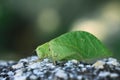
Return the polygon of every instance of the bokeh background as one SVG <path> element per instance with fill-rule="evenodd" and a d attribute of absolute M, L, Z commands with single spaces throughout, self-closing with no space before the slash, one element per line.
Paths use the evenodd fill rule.
<path fill-rule="evenodd" d="M 118 0 L 0 0 L 0 59 L 3 60 L 18 60 L 25 57 L 30 56 L 35 54 L 34 51 L 37 46 L 42 44 L 64 33 L 71 31 L 79 30 L 83 30 L 88 31 L 92 33 L 97 37 L 113 52 L 115 57 L 119 59 L 120 59 L 120 8 L 120 1 Z"/>

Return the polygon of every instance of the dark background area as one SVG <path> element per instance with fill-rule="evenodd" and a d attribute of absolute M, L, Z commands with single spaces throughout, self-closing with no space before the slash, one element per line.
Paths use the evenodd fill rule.
<path fill-rule="evenodd" d="M 37 46 L 42 44 L 66 32 L 76 30 L 83 30 L 88 31 L 92 33 L 98 37 L 115 55 L 115 57 L 120 59 L 120 36 L 119 38 L 120 30 L 120 3 L 119 1 L 99 0 L 0 0 L 0 59 L 9 60 L 16 60 L 35 54 L 34 51 Z"/>

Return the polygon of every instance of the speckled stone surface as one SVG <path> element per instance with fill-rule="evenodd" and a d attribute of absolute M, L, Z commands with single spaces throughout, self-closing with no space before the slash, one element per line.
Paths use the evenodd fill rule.
<path fill-rule="evenodd" d="M 32 56 L 30 57 L 26 57 L 28 58 L 21 59 L 17 62 L 13 61 L 6 61 L 0 60 L 0 80 L 120 80 L 120 62 L 118 62 L 118 60 L 114 58 L 110 58 L 104 59 L 99 60 L 94 63 L 87 63 L 75 60 L 70 60 L 66 62 L 56 62 L 56 65 L 54 65 L 52 61 L 48 59 L 45 59 L 41 61 L 38 60 L 40 59 L 36 56 Z"/>

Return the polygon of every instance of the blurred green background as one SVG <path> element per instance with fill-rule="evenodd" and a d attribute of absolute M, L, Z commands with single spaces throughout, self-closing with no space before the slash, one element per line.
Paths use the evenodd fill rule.
<path fill-rule="evenodd" d="M 0 60 L 4 59 L 5 60 L 18 60 L 25 57 L 35 54 L 34 51 L 37 46 L 42 44 L 64 33 L 69 31 L 82 30 L 88 31 L 92 33 L 98 37 L 102 42 L 104 42 L 107 47 L 113 52 L 115 57 L 120 59 L 120 35 L 119 37 L 120 31 L 120 1 L 108 0 L 0 0 Z"/>

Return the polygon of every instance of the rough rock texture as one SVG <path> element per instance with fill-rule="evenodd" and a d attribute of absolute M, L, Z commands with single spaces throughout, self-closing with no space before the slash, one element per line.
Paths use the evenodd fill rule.
<path fill-rule="evenodd" d="M 99 60 L 94 63 L 88 63 L 80 62 L 76 60 L 70 60 L 66 62 L 56 62 L 56 65 L 54 65 L 52 61 L 48 59 L 44 59 L 43 61 L 39 61 L 39 58 L 36 56 L 32 56 L 27 58 L 21 59 L 17 62 L 11 61 L 0 61 L 0 80 L 120 80 L 120 62 L 119 62 L 114 58 L 110 58 Z"/>

